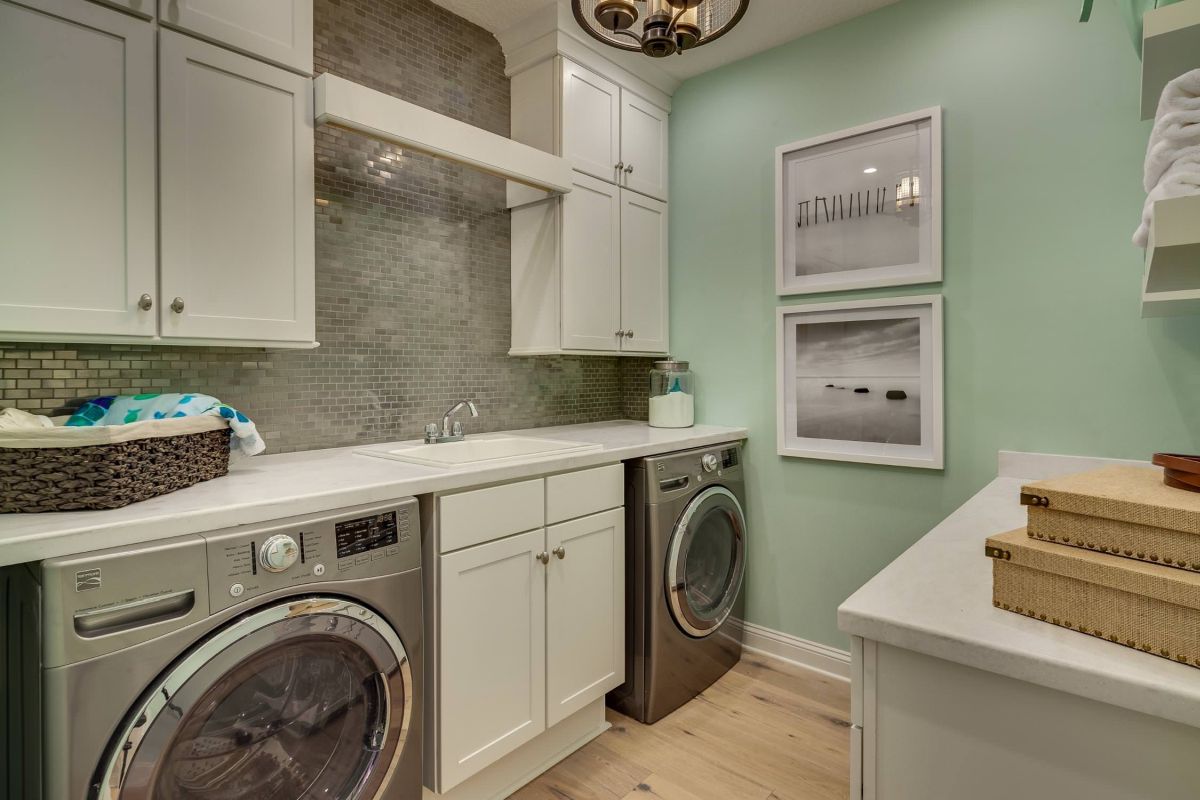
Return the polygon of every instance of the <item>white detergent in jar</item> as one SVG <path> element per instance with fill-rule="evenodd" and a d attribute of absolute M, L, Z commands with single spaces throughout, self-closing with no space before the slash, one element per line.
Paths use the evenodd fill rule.
<path fill-rule="evenodd" d="M 649 411 L 649 423 L 650 427 L 669 428 L 686 428 L 694 425 L 694 374 L 690 371 L 688 362 L 672 360 L 657 361 L 650 372 Z"/>
<path fill-rule="evenodd" d="M 684 428 L 694 426 L 694 395 L 681 391 L 677 391 L 663 395 L 649 398 L 649 423 L 651 427 L 668 428 Z"/>

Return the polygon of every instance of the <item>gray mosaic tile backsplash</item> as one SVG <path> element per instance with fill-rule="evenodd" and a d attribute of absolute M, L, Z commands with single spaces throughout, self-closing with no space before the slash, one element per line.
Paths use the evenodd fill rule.
<path fill-rule="evenodd" d="M 316 133 L 317 334 L 322 346 L 314 351 L 276 351 L 244 348 L 0 343 L 0 404 L 60 415 L 91 395 L 190 390 L 215 395 L 255 419 L 272 453 L 415 438 L 457 398 L 474 397 L 482 417 L 465 422 L 469 431 L 487 431 L 630 418 L 645 419 L 647 360 L 594 357 L 510 358 L 509 235 L 504 181 L 463 167 L 399 149 L 342 130 L 320 127 Z M 333 73 L 506 136 L 509 131 L 509 84 L 500 47 L 491 35 L 426 0 L 315 0 L 315 71 Z"/>

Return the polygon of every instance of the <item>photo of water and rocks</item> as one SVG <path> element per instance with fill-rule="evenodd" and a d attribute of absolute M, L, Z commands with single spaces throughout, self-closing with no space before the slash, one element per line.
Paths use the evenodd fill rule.
<path fill-rule="evenodd" d="M 920 319 L 913 318 L 810 323 L 796 326 L 796 436 L 804 438 L 909 445 L 921 445 Z"/>

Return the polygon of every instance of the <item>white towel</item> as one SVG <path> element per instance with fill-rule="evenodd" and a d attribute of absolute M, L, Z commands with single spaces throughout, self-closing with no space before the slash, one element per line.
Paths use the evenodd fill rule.
<path fill-rule="evenodd" d="M 0 411 L 0 430 L 5 431 L 30 430 L 36 430 L 55 427 L 53 421 L 48 417 L 32 414 L 28 412 L 14 408 L 6 408 Z"/>
<path fill-rule="evenodd" d="M 1144 188 L 1147 193 L 1141 224 L 1134 235 L 1133 242 L 1140 247 L 1147 247 L 1154 203 L 1163 199 L 1200 194 L 1200 68 L 1187 73 L 1169 82 L 1161 95 L 1154 125 L 1149 141 L 1145 163 Z"/>

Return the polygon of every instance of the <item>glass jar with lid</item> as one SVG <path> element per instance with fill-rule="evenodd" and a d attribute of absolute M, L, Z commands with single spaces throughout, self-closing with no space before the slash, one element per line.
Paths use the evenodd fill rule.
<path fill-rule="evenodd" d="M 649 423 L 650 427 L 669 428 L 686 428 L 694 425 L 694 376 L 687 361 L 666 360 L 655 362 L 650 374 L 649 413 Z"/>

